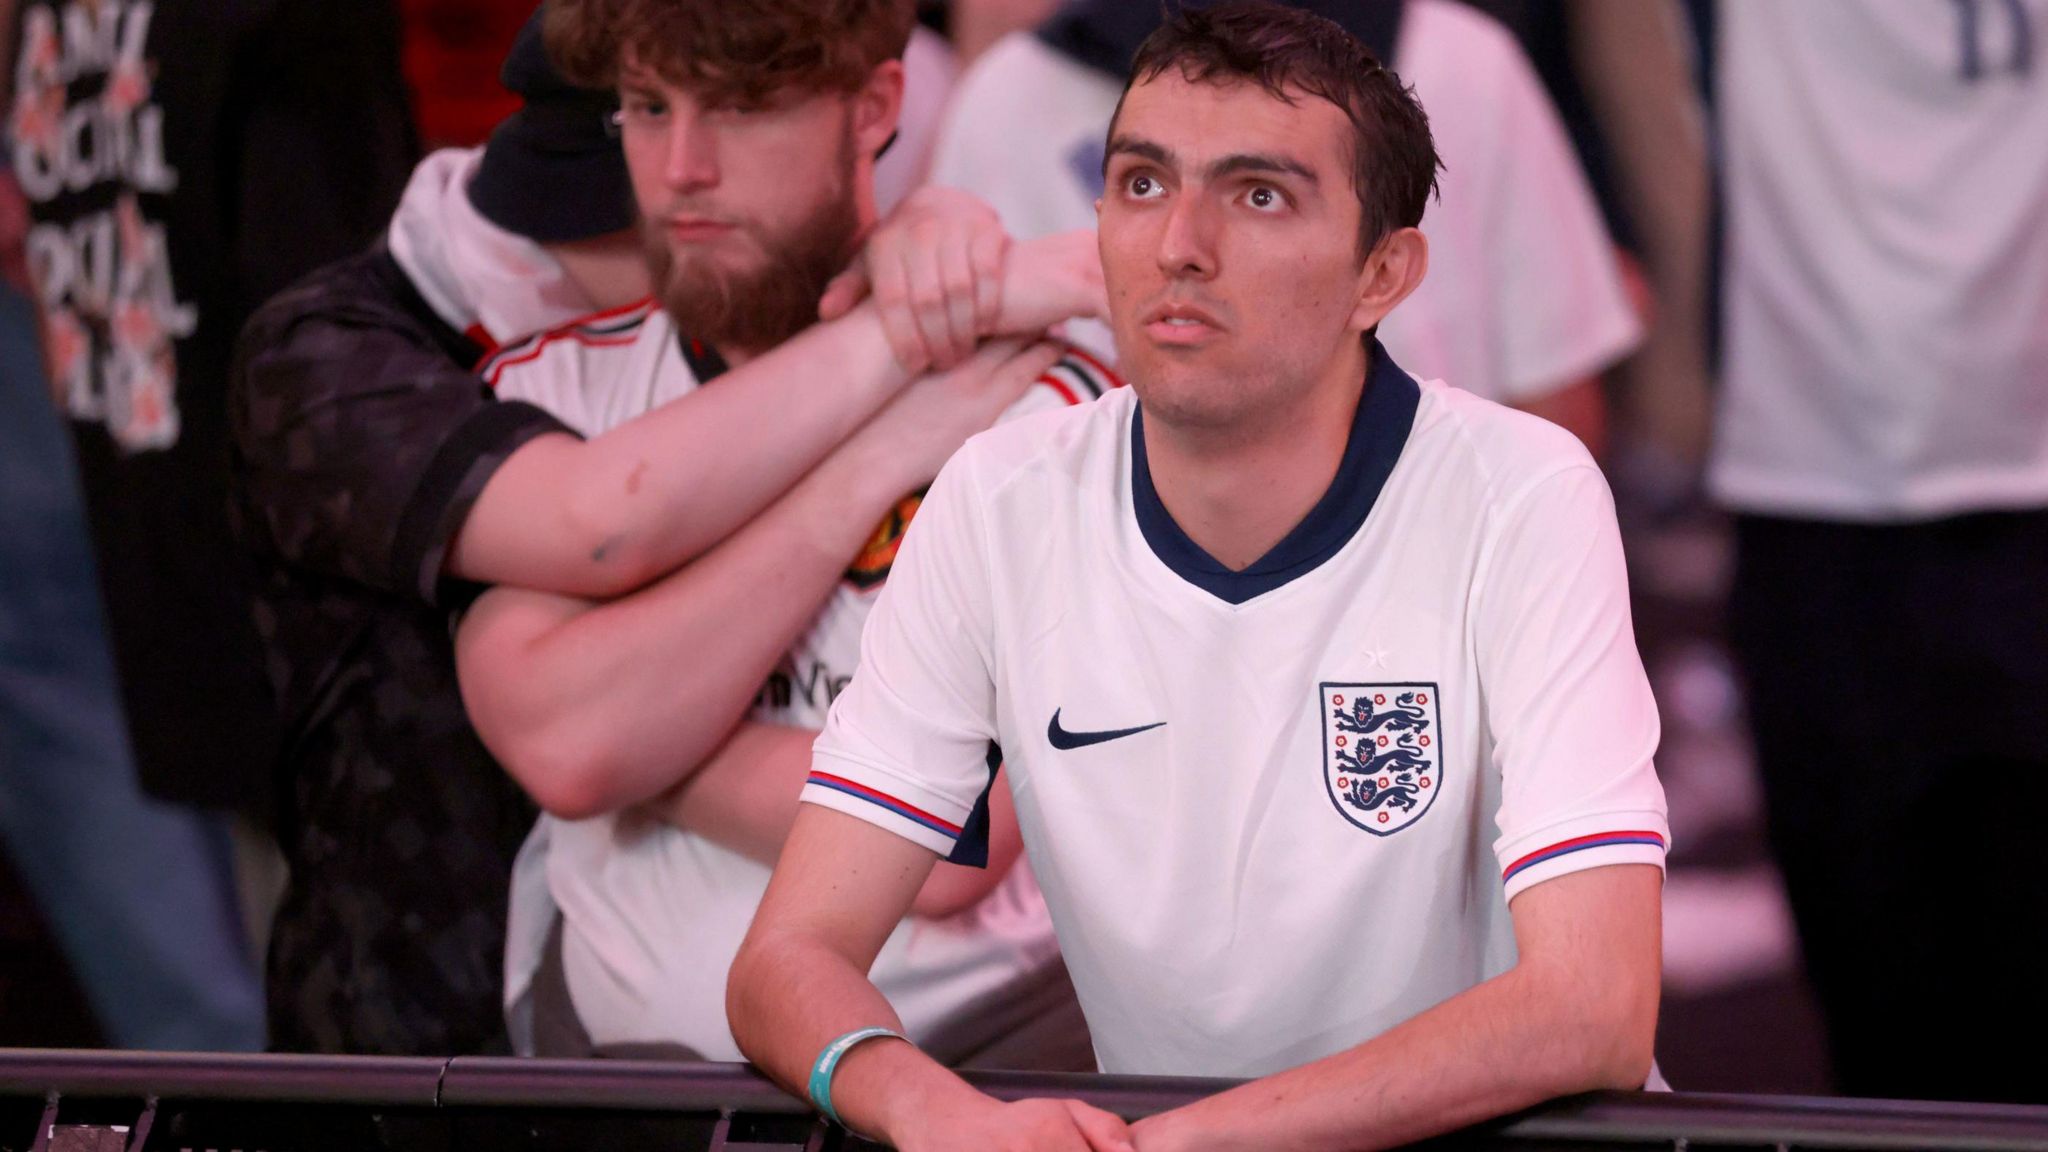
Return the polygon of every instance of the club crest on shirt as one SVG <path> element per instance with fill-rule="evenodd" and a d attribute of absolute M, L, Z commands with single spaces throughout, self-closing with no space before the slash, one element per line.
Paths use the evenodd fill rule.
<path fill-rule="evenodd" d="M 921 504 L 924 493 L 920 491 L 905 497 L 887 514 L 844 575 L 846 582 L 863 591 L 873 588 L 886 580 L 910 523 Z"/>
<path fill-rule="evenodd" d="M 1324 683 L 1319 686 L 1323 736 L 1323 768 L 1327 790 L 1338 812 L 1355 825 L 1379 836 L 1390 835 L 1414 823 L 1428 810 L 1444 782 L 1436 683 Z"/>

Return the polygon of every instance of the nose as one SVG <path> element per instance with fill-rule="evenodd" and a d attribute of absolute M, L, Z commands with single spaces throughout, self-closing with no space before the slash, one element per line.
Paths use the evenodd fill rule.
<path fill-rule="evenodd" d="M 1170 277 L 1205 280 L 1215 276 L 1217 269 L 1213 214 L 1205 196 L 1184 193 L 1172 202 L 1159 239 L 1157 258 L 1160 269 Z"/>
<path fill-rule="evenodd" d="M 716 186 L 720 181 L 719 142 L 717 128 L 701 115 L 676 109 L 671 117 L 667 163 L 664 172 L 664 179 L 670 190 L 682 193 L 693 192 Z"/>

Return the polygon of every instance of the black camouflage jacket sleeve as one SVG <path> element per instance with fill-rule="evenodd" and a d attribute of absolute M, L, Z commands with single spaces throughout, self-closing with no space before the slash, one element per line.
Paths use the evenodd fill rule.
<path fill-rule="evenodd" d="M 570 431 L 541 408 L 521 402 L 498 402 L 471 369 L 481 351 L 432 315 L 382 247 L 321 269 L 266 304 L 248 323 L 237 346 L 229 406 L 238 502 L 248 545 L 272 562 L 335 576 L 439 607 L 446 551 L 491 474 L 519 447 L 541 433 Z"/>

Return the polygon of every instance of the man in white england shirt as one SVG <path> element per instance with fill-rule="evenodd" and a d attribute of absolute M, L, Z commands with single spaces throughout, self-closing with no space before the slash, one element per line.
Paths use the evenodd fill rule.
<path fill-rule="evenodd" d="M 1228 4 L 1176 16 L 1142 49 L 1109 138 L 1099 237 L 1121 367 L 1132 386 L 1083 408 L 1020 421 L 969 441 L 932 488 L 864 638 L 861 668 L 827 720 L 800 813 L 728 986 L 730 1022 L 745 1053 L 829 1113 L 900 1148 L 1357 1148 L 1399 1145 L 1568 1093 L 1645 1083 L 1656 1019 L 1665 802 L 1652 767 L 1658 721 L 1633 641 L 1620 548 L 1606 485 L 1581 444 L 1557 427 L 1401 371 L 1373 332 L 1424 276 L 1428 247 L 1417 227 L 1438 166 L 1425 119 L 1401 83 L 1335 24 L 1271 5 Z M 1044 890 L 1105 1071 L 1259 1078 L 1134 1127 L 1073 1101 L 994 1102 L 895 1037 L 889 1010 L 861 973 L 935 860 L 955 848 L 987 776 L 973 767 L 989 740 L 1001 746 L 1027 852 Z"/>

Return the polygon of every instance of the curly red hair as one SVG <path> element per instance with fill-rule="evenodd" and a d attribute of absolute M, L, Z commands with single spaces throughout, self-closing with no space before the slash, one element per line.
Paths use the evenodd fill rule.
<path fill-rule="evenodd" d="M 856 91 L 882 62 L 901 57 L 915 21 L 914 0 L 547 0 L 545 42 L 558 68 L 574 82 L 592 87 L 613 87 L 628 48 L 636 63 L 708 100 L 758 104 L 785 90 L 816 93 Z"/>

